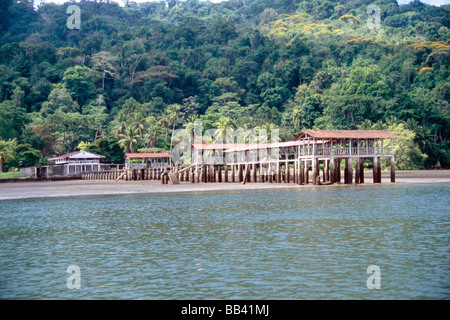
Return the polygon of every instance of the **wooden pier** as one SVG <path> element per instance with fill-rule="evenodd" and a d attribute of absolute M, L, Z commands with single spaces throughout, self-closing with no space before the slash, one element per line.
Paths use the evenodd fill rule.
<path fill-rule="evenodd" d="M 193 163 L 184 167 L 166 167 L 133 169 L 129 167 L 121 170 L 115 170 L 84 173 L 83 178 L 89 180 L 158 180 L 163 184 L 184 182 L 197 183 L 289 183 L 301 185 L 343 184 L 363 184 L 365 180 L 364 159 L 372 160 L 373 183 L 381 183 L 381 159 L 385 157 L 390 159 L 390 181 L 395 183 L 395 160 L 393 152 L 393 140 L 399 137 L 386 130 L 349 130 L 319 131 L 307 130 L 297 135 L 292 141 L 264 144 L 192 144 Z"/>

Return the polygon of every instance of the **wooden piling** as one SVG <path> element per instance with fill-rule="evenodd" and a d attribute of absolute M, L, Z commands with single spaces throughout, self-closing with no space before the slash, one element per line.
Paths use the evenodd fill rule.
<path fill-rule="evenodd" d="M 193 181 L 193 183 L 197 183 L 197 185 L 200 181 L 199 174 L 199 170 L 198 165 L 195 170 L 191 174 L 191 181 Z"/>
<path fill-rule="evenodd" d="M 312 163 L 312 184 L 315 185 L 317 184 L 317 179 L 319 176 L 318 160 L 317 158 L 313 158 Z"/>
<path fill-rule="evenodd" d="M 348 167 L 347 172 L 348 176 L 347 181 L 348 184 L 352 184 L 353 178 L 353 173 L 352 162 L 352 158 L 348 158 L 347 160 L 347 164 L 346 164 Z"/>
<path fill-rule="evenodd" d="M 364 183 L 364 158 L 359 158 L 360 160 L 360 164 L 359 162 L 360 168 L 360 172 L 359 183 L 362 184 Z"/>
<path fill-rule="evenodd" d="M 339 185 L 341 182 L 341 160 L 339 157 L 336 162 L 336 167 L 335 171 L 336 175 L 336 181 Z"/>
<path fill-rule="evenodd" d="M 360 184 L 360 168 L 361 168 L 360 164 L 361 158 L 358 158 L 355 166 L 355 184 Z"/>
<path fill-rule="evenodd" d="M 378 171 L 379 169 L 379 164 L 378 166 L 379 160 L 379 158 L 378 157 L 374 157 L 373 160 L 373 183 L 379 183 L 378 179 L 379 175 Z"/>
<path fill-rule="evenodd" d="M 392 156 L 390 160 L 390 175 L 391 183 L 395 183 L 395 158 Z"/>
<path fill-rule="evenodd" d="M 378 166 L 377 172 L 378 176 L 378 183 L 382 183 L 382 177 L 381 164 L 381 160 L 382 159 L 378 158 L 377 166 Z"/>
<path fill-rule="evenodd" d="M 348 184 L 350 182 L 348 181 L 349 175 L 349 159 L 347 158 L 345 158 L 344 163 L 345 164 L 344 171 L 344 184 Z"/>
<path fill-rule="evenodd" d="M 336 172 L 335 159 L 333 158 L 331 158 L 329 168 L 330 172 L 329 176 L 330 180 L 329 178 L 330 183 L 334 184 L 336 181 Z"/>
<path fill-rule="evenodd" d="M 281 169 L 280 165 L 281 166 L 279 162 L 277 162 L 277 166 L 275 178 L 275 182 L 280 183 L 281 183 Z"/>
<path fill-rule="evenodd" d="M 300 160 L 298 160 L 298 165 L 299 177 L 298 184 L 300 185 L 304 184 L 304 171 L 302 167 L 302 161 Z"/>
<path fill-rule="evenodd" d="M 225 163 L 224 168 L 224 182 L 227 183 L 228 181 L 228 167 Z"/>
<path fill-rule="evenodd" d="M 290 179 L 290 170 L 288 161 L 286 161 L 285 164 L 285 168 L 284 172 L 285 172 L 284 176 L 285 176 L 284 182 L 287 183 L 289 183 Z"/>
<path fill-rule="evenodd" d="M 306 186 L 309 182 L 309 165 L 308 160 L 305 160 L 304 163 L 304 183 Z"/>
<path fill-rule="evenodd" d="M 329 164 L 329 160 L 325 160 L 324 162 L 323 177 L 324 182 L 329 182 L 330 180 Z"/>
<path fill-rule="evenodd" d="M 246 184 L 248 176 L 249 176 L 248 173 L 248 164 L 245 164 L 244 174 L 243 176 L 243 180 L 241 182 L 244 184 Z"/>
<path fill-rule="evenodd" d="M 297 162 L 295 160 L 293 163 L 293 181 L 291 181 L 295 184 L 299 183 L 298 182 L 298 177 L 296 173 L 297 169 L 296 171 Z"/>

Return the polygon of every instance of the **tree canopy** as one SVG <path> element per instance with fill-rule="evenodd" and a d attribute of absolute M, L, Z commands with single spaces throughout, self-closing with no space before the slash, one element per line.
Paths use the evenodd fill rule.
<path fill-rule="evenodd" d="M 131 1 L 122 7 L 112 1 L 83 1 L 75 3 L 81 8 L 81 29 L 69 29 L 66 24 L 69 15 L 65 12 L 71 1 L 64 4 L 43 3 L 34 8 L 32 1 L 7 0 L 1 2 L 0 19 L 0 143 L 4 170 L 20 165 L 45 163 L 49 157 L 81 148 L 102 153 L 110 161 L 122 161 L 124 152 L 147 149 L 170 150 L 172 133 L 179 128 L 192 128 L 194 120 L 202 120 L 204 130 L 215 128 L 219 137 L 226 128 L 279 128 L 281 139 L 287 140 L 303 129 L 356 129 L 369 124 L 389 127 L 405 136 L 404 144 L 411 152 L 401 153 L 402 168 L 422 168 L 439 163 L 447 167 L 450 163 L 448 131 L 449 119 L 450 6 L 435 7 L 416 1 L 401 6 L 394 0 L 309 1 L 303 0 L 232 0 L 216 3 L 193 0 L 186 1 L 172 0 L 137 4 Z M 370 5 L 377 5 L 380 13 L 379 25 L 367 11 Z"/>

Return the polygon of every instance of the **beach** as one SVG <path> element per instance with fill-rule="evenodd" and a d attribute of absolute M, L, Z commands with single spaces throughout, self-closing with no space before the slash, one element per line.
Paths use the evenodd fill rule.
<path fill-rule="evenodd" d="M 28 199 L 33 198 L 69 197 L 82 196 L 96 196 L 119 195 L 175 193 L 187 193 L 222 192 L 227 191 L 232 192 L 241 191 L 264 190 L 277 189 L 275 190 L 298 188 L 318 188 L 341 187 L 355 186 L 355 184 L 349 185 L 340 184 L 330 185 L 298 185 L 291 183 L 204 183 L 194 184 L 187 182 L 182 182 L 176 185 L 169 184 L 163 185 L 158 181 L 151 180 L 131 181 L 91 180 L 64 180 L 56 181 L 40 180 L 38 181 L 10 182 L 4 182 L 0 183 L 0 200 Z M 450 170 L 428 170 L 406 171 L 396 170 L 396 184 L 417 184 L 450 183 Z M 357 186 L 373 186 L 372 173 L 368 171 L 365 174 L 365 183 Z M 386 171 L 382 173 L 382 185 L 391 185 L 389 173 L 390 172 Z"/>

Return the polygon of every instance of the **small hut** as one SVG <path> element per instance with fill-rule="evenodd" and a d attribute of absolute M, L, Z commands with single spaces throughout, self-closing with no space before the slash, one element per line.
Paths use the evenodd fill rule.
<path fill-rule="evenodd" d="M 166 168 L 170 166 L 170 161 L 171 157 L 168 152 L 161 152 L 157 153 L 125 153 L 125 165 L 127 169 L 135 169 L 156 168 Z"/>

